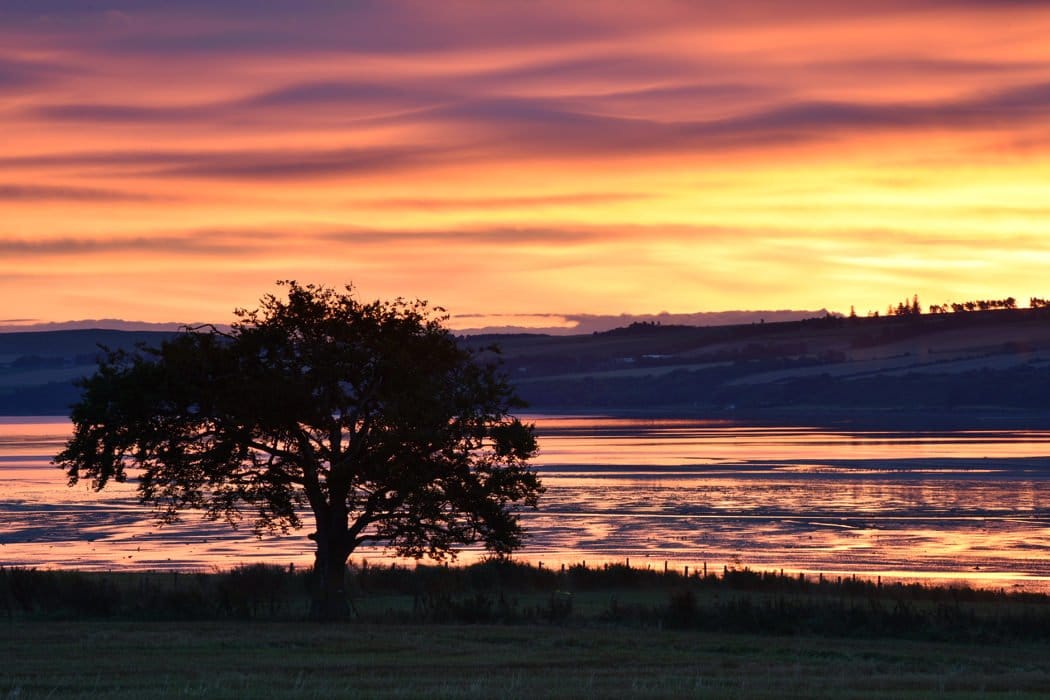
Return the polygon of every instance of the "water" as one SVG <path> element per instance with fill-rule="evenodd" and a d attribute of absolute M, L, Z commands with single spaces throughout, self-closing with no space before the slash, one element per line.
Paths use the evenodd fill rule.
<path fill-rule="evenodd" d="M 519 558 L 549 565 L 630 561 L 632 566 L 720 569 L 727 566 L 900 580 L 924 580 L 1050 592 L 1050 506 L 1043 504 L 1050 481 L 1050 431 L 845 432 L 803 427 L 762 427 L 698 421 L 536 417 L 542 451 L 536 463 L 547 489 L 539 512 L 522 515 L 531 537 Z M 98 495 L 82 485 L 69 489 L 61 472 L 48 464 L 70 433 L 67 420 L 0 418 L 0 564 L 89 569 L 205 569 L 247 562 L 310 564 L 313 552 L 304 532 L 263 539 L 191 516 L 178 525 L 158 526 L 135 500 L 133 486 L 115 484 Z M 384 559 L 380 549 L 356 551 L 354 559 Z M 467 550 L 460 559 L 470 561 L 482 553 Z"/>

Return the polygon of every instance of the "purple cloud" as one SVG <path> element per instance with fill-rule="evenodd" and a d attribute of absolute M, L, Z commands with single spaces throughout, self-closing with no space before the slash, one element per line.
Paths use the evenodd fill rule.
<path fill-rule="evenodd" d="M 45 240 L 35 239 L 0 238 L 0 253 L 12 257 L 46 257 L 75 254 L 80 255 L 101 255 L 118 252 L 146 252 L 172 254 L 200 254 L 243 255 L 251 253 L 251 248 L 242 240 L 188 234 L 184 235 L 167 235 L 101 238 L 97 237 L 65 237 Z"/>
<path fill-rule="evenodd" d="M 28 91 L 37 91 L 75 73 L 71 69 L 49 63 L 13 59 L 0 56 L 0 94 L 5 92 L 22 94 Z"/>
<path fill-rule="evenodd" d="M 159 197 L 152 195 L 147 195 L 119 190 L 65 186 L 37 185 L 21 185 L 0 183 L 0 201 L 21 201 L 25 202 L 40 201 L 70 201 L 93 202 L 130 201 L 157 201 Z"/>
<path fill-rule="evenodd" d="M 448 210 L 471 209 L 495 209 L 529 207 L 589 205 L 636 201 L 650 199 L 653 195 L 640 193 L 602 192 L 600 193 L 577 193 L 550 195 L 499 197 L 457 197 L 435 198 L 394 198 L 388 199 L 355 201 L 354 204 L 371 208 L 397 210 Z"/>
<path fill-rule="evenodd" d="M 296 150 L 244 149 L 225 151 L 107 151 L 0 158 L 0 166 L 9 167 L 70 169 L 99 168 L 117 174 L 136 174 L 160 177 L 182 177 L 208 179 L 268 180 L 323 177 L 338 175 L 365 175 L 396 171 L 437 161 L 450 154 L 443 148 L 381 146 L 383 147 L 321 150 Z"/>

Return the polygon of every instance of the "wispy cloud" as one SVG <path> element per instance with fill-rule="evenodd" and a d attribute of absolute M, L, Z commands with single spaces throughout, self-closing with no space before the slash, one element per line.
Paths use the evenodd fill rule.
<path fill-rule="evenodd" d="M 168 198 L 153 194 L 144 194 L 120 190 L 58 185 L 24 185 L 0 183 L 0 201 L 19 202 L 67 201 L 90 202 L 104 202 L 137 201 L 142 202 L 155 201 Z"/>
<path fill-rule="evenodd" d="M 13 94 L 30 92 L 41 90 L 59 79 L 70 76 L 74 71 L 53 64 L 37 61 L 29 61 L 6 58 L 0 55 L 0 94 L 8 93 Z"/>
<path fill-rule="evenodd" d="M 529 196 L 420 198 L 396 198 L 354 201 L 355 205 L 373 209 L 450 211 L 486 209 L 510 209 L 540 207 L 584 206 L 628 202 L 642 201 L 655 197 L 650 193 L 631 193 L 600 192 L 596 193 L 575 193 Z"/>
<path fill-rule="evenodd" d="M 247 256 L 264 248 L 258 241 L 266 239 L 258 232 L 249 242 L 243 235 L 228 235 L 217 233 L 205 235 L 198 232 L 193 234 L 114 237 L 62 237 L 43 240 L 5 237 L 0 237 L 0 252 L 12 259 L 24 259 L 61 256 L 104 256 L 115 253 L 158 254 L 184 256 L 201 256 L 228 255 Z"/>
<path fill-rule="evenodd" d="M 429 122 L 459 131 L 459 141 L 441 145 L 408 144 L 326 149 L 311 148 L 193 151 L 94 152 L 0 158 L 7 166 L 29 165 L 145 167 L 152 175 L 226 179 L 280 179 L 378 173 L 505 158 L 627 157 L 648 153 L 714 152 L 834 141 L 851 135 L 930 130 L 1011 129 L 1020 126 L 1039 126 L 1050 107 L 1050 82 L 1036 82 L 946 99 L 875 102 L 828 100 L 781 100 L 778 104 L 719 117 L 679 120 L 629 117 L 585 111 L 574 106 L 572 99 L 520 98 L 463 99 L 388 116 L 388 123 L 414 125 Z M 63 121 L 178 124 L 208 118 L 209 110 L 192 107 L 149 108 L 117 105 L 70 104 L 35 108 L 38 117 Z M 230 118 L 229 109 L 250 111 L 262 105 L 284 105 L 291 109 L 308 109 L 318 103 L 344 103 L 352 115 L 357 100 L 397 94 L 386 88 L 361 96 L 351 86 L 309 83 L 211 109 Z M 686 102 L 699 96 L 748 91 L 738 86 L 692 86 L 631 93 L 631 100 L 682 98 Z"/>
<path fill-rule="evenodd" d="M 148 175 L 160 178 L 173 177 L 261 180 L 310 178 L 337 175 L 365 175 L 402 170 L 434 161 L 450 152 L 446 149 L 427 147 L 382 146 L 376 147 L 325 149 L 290 149 L 276 150 L 271 148 L 203 151 L 106 151 L 0 158 L 0 164 L 12 168 L 101 168 L 116 174 L 125 173 Z"/>

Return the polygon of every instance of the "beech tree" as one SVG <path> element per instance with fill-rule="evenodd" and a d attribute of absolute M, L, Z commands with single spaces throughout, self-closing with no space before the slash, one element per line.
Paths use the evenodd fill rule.
<path fill-rule="evenodd" d="M 454 558 L 457 546 L 479 542 L 500 556 L 520 547 L 523 535 L 516 508 L 535 507 L 543 488 L 528 461 L 538 450 L 533 429 L 510 414 L 522 405 L 496 366 L 463 347 L 444 326 L 441 312 L 420 301 L 358 302 L 351 293 L 288 281 L 286 299 L 267 294 L 254 311 L 240 310 L 229 332 L 210 327 L 187 329 L 159 346 L 132 352 L 109 352 L 94 375 L 81 382 L 82 396 L 72 410 L 74 434 L 54 462 L 66 471 L 71 485 L 88 478 L 95 490 L 137 474 L 139 496 L 166 522 L 176 522 L 184 509 L 201 509 L 209 518 L 251 523 L 256 532 L 288 532 L 312 514 L 316 547 L 313 616 L 326 620 L 346 616 L 345 572 L 348 556 L 364 543 L 378 543 L 405 557 Z"/>

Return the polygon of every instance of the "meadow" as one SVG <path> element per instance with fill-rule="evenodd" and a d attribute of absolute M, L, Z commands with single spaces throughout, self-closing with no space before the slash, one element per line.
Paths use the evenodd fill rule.
<path fill-rule="evenodd" d="M 553 697 L 925 698 L 1043 697 L 1050 678 L 1045 644 L 1013 643 L 993 646 L 873 639 L 839 639 L 810 636 L 773 636 L 659 629 L 638 630 L 613 626 L 362 624 L 330 625 L 290 622 L 157 622 L 10 622 L 0 640 L 0 693 L 9 698 L 143 698 L 184 697 L 237 698 L 426 697 L 430 698 Z"/>
<path fill-rule="evenodd" d="M 616 565 L 552 570 L 514 562 L 489 561 L 467 567 L 364 566 L 351 571 L 355 619 L 345 624 L 306 623 L 311 572 L 256 565 L 208 573 L 94 573 L 0 569 L 5 634 L 0 635 L 0 693 L 4 697 L 296 697 L 665 697 L 673 694 L 706 697 L 1042 697 L 1050 679 L 1050 597 L 962 587 L 949 588 L 783 575 L 742 569 L 690 575 Z"/>

